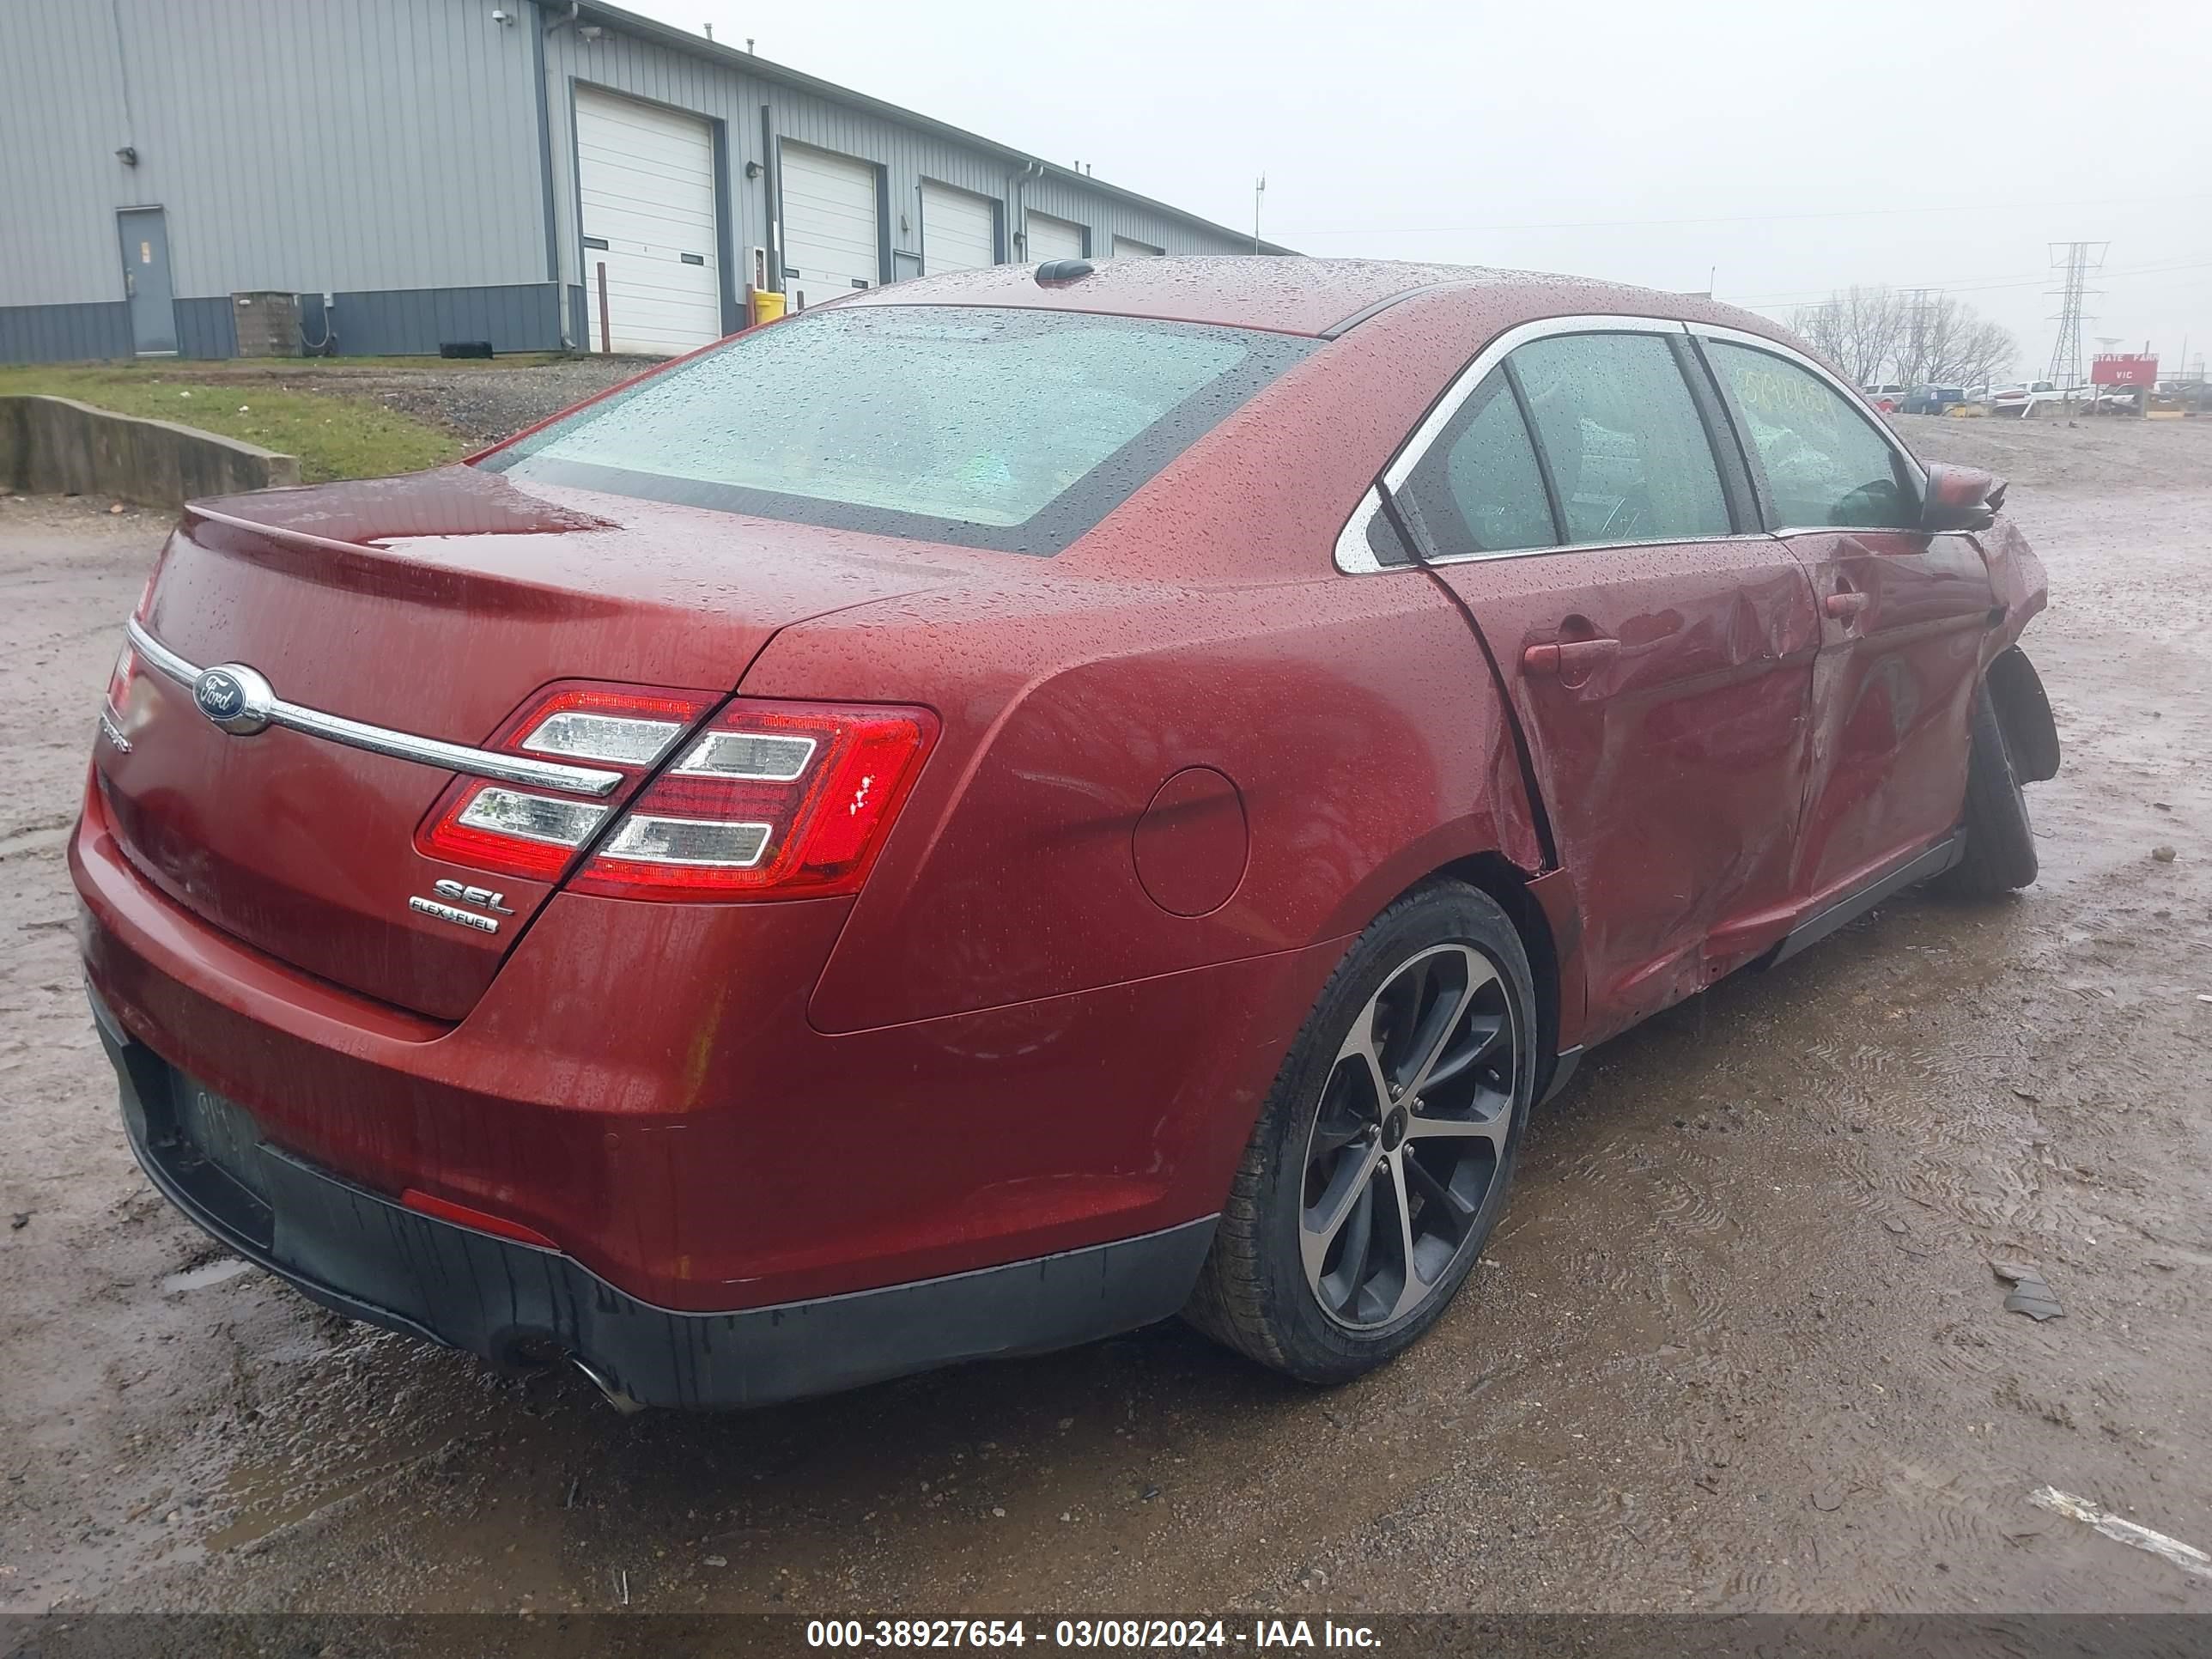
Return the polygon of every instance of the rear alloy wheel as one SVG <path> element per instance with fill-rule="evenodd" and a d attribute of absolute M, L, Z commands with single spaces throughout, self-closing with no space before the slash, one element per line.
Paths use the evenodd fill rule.
<path fill-rule="evenodd" d="M 1431 1324 L 1465 1278 L 1502 1211 L 1533 1085 L 1533 995 L 1524 950 L 1509 920 L 1485 894 L 1455 884 L 1438 884 L 1401 900 L 1370 927 L 1340 964 L 1288 1058 L 1249 1147 L 1188 1317 L 1204 1330 L 1262 1362 L 1313 1382 L 1342 1382 L 1394 1357 Z"/>
<path fill-rule="evenodd" d="M 1472 946 L 1451 943 L 1425 951 L 1401 967 L 1361 1011 L 1339 1053 L 1307 1143 L 1300 1223 L 1301 1253 L 1307 1282 L 1325 1313 L 1351 1330 L 1378 1329 L 1413 1313 L 1443 1285 L 1468 1242 L 1500 1171 L 1514 1114 L 1514 1074 L 1518 1057 L 1512 1010 L 1497 969 Z"/>

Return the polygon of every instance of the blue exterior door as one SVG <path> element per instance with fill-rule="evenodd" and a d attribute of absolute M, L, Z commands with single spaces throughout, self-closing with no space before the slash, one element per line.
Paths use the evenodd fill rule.
<path fill-rule="evenodd" d="M 118 215 L 120 245 L 135 352 L 138 355 L 174 355 L 179 349 L 164 210 L 159 208 L 122 210 Z"/>

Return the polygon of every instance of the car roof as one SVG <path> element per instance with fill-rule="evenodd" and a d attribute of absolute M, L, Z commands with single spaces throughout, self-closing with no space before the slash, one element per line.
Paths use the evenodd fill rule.
<path fill-rule="evenodd" d="M 1750 327 L 1761 333 L 1778 334 L 1772 324 L 1697 295 L 1673 294 L 1566 276 L 1456 264 L 1250 255 L 1147 258 L 1097 261 L 1091 273 L 1067 283 L 1039 283 L 1034 265 L 1003 265 L 908 280 L 836 301 L 840 307 L 884 304 L 965 305 L 1073 310 L 1248 327 L 1310 335 L 1338 333 L 1397 299 L 1432 289 L 1464 289 L 1480 295 L 1487 309 L 1534 316 L 1605 313 L 1653 315 Z"/>

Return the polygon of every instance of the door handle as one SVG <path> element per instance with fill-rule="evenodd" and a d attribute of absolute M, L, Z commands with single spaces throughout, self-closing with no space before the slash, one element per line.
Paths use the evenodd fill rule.
<path fill-rule="evenodd" d="M 1523 653 L 1524 672 L 1529 676 L 1577 679 L 1585 677 L 1601 664 L 1617 656 L 1621 646 L 1618 638 L 1609 636 L 1529 646 Z"/>
<path fill-rule="evenodd" d="M 1828 617 L 1847 620 L 1857 617 L 1868 606 L 1869 598 L 1864 592 L 1854 591 L 1842 591 L 1826 596 L 1824 601 L 1824 610 Z"/>

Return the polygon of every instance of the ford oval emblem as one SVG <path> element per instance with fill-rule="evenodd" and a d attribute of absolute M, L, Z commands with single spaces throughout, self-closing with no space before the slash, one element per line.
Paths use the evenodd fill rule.
<path fill-rule="evenodd" d="M 243 710 L 245 704 L 244 691 L 234 677 L 220 669 L 205 671 L 198 678 L 194 689 L 194 701 L 210 720 L 217 723 L 233 718 Z"/>
<path fill-rule="evenodd" d="M 234 735 L 251 735 L 264 730 L 270 723 L 270 712 L 276 700 L 267 681 L 253 670 L 238 665 L 225 665 L 204 670 L 192 683 L 191 694 L 195 706 L 215 726 Z"/>

